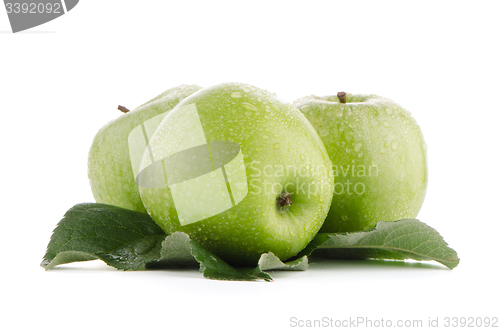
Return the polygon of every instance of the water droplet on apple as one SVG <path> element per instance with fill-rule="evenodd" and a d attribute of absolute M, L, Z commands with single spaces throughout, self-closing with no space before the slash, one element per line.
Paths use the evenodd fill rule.
<path fill-rule="evenodd" d="M 269 136 L 265 135 L 264 135 L 261 137 L 265 140 L 269 139 Z"/>
<path fill-rule="evenodd" d="M 391 127 L 390 123 L 387 121 L 383 121 L 383 123 L 382 123 L 384 127 L 388 127 L 387 128 Z"/>
<path fill-rule="evenodd" d="M 232 98 L 241 98 L 242 96 L 243 95 L 239 92 L 233 92 L 231 95 Z"/>
<path fill-rule="evenodd" d="M 346 215 L 341 215 L 341 220 L 343 221 L 347 221 L 348 220 L 348 216 Z"/>
<path fill-rule="evenodd" d="M 362 153 L 358 154 L 358 158 L 361 158 L 363 155 L 363 151 Z"/>
<path fill-rule="evenodd" d="M 274 151 L 275 150 L 278 150 L 280 146 L 280 144 L 279 143 L 275 143 L 273 146 Z"/>
<path fill-rule="evenodd" d="M 274 139 L 275 138 L 278 138 L 280 136 L 277 134 L 273 134 Z"/>
<path fill-rule="evenodd" d="M 387 151 L 386 150 L 384 147 L 381 147 L 379 151 L 381 151 L 379 152 L 383 154 Z"/>
<path fill-rule="evenodd" d="M 243 101 L 242 106 L 249 110 L 257 111 L 258 109 L 258 108 L 251 104 L 246 102 L 244 102 Z"/>
<path fill-rule="evenodd" d="M 245 86 L 244 88 L 243 86 L 243 91 L 247 92 L 248 93 L 252 91 L 249 87 Z"/>
<path fill-rule="evenodd" d="M 361 142 L 356 144 L 354 149 L 356 152 L 360 150 L 363 144 Z"/>
<path fill-rule="evenodd" d="M 305 160 L 305 156 L 302 154 L 300 154 L 300 158 L 301 160 Z"/>
<path fill-rule="evenodd" d="M 398 149 L 399 145 L 398 141 L 397 140 L 393 140 L 391 144 L 391 146 L 392 150 L 396 151 Z"/>

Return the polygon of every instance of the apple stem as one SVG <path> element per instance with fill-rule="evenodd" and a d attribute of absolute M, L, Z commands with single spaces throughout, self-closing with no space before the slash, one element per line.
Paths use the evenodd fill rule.
<path fill-rule="evenodd" d="M 124 113 L 126 113 L 130 112 L 130 110 L 123 106 L 119 105 L 118 107 L 118 111 L 119 110 Z"/>
<path fill-rule="evenodd" d="M 284 213 L 290 208 L 288 207 L 292 205 L 291 196 L 293 194 L 285 192 L 279 195 L 276 200 L 277 208 L 277 209 L 280 214 L 284 214 Z"/>
<path fill-rule="evenodd" d="M 340 103 L 346 103 L 347 101 L 347 96 L 346 92 L 338 92 L 337 95 L 338 98 Z"/>

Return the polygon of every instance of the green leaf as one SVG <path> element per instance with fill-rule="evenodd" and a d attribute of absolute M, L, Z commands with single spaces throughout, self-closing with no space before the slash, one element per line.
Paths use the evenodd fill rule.
<path fill-rule="evenodd" d="M 258 266 L 254 268 L 237 268 L 230 265 L 204 248 L 184 233 L 178 232 L 168 236 L 164 233 L 148 215 L 110 205 L 95 203 L 86 203 L 76 205 L 66 212 L 63 219 L 59 222 L 53 233 L 41 266 L 48 270 L 59 264 L 100 259 L 109 265 L 122 270 L 134 270 L 146 268 L 190 267 L 197 266 L 206 278 L 222 280 L 259 280 L 272 281 L 271 277 Z M 283 268 L 298 269 L 303 268 L 303 264 L 291 262 L 284 264 L 270 253 L 268 258 L 264 253 L 261 262 L 268 268 L 272 266 Z"/>
<path fill-rule="evenodd" d="M 193 256 L 190 244 L 191 240 L 187 234 L 179 232 L 176 232 L 171 235 L 166 237 L 161 246 L 160 258 L 147 264 L 146 263 L 146 268 L 160 268 L 179 267 L 183 268 L 190 267 L 199 267 L 199 263 Z"/>
<path fill-rule="evenodd" d="M 271 252 L 262 255 L 256 267 L 252 268 L 233 267 L 222 259 L 204 248 L 200 244 L 193 240 L 185 233 L 176 232 L 166 238 L 162 244 L 161 259 L 147 264 L 147 268 L 178 267 L 198 265 L 205 278 L 219 280 L 248 281 L 261 280 L 272 281 L 272 277 L 262 270 L 306 270 L 308 266 L 307 257 L 304 256 L 294 261 L 284 263 Z"/>
<path fill-rule="evenodd" d="M 114 206 L 95 203 L 77 204 L 67 212 L 54 231 L 41 265 L 48 270 L 59 264 L 81 261 L 100 259 L 109 265 L 122 270 L 135 270 L 143 268 L 188 267 L 198 266 L 205 278 L 220 280 L 252 281 L 257 280 L 272 281 L 271 275 L 263 271 L 272 270 L 308 270 L 308 255 L 319 253 L 330 258 L 355 259 L 395 259 L 434 260 L 452 269 L 458 265 L 459 260 L 455 251 L 449 247 L 436 230 L 417 220 L 403 220 L 392 222 L 379 222 L 375 228 L 365 232 L 318 234 L 305 249 L 292 260 L 283 262 L 271 252 L 263 254 L 254 268 L 233 267 L 204 248 L 185 233 L 178 232 L 167 236 L 148 215 Z"/>
<path fill-rule="evenodd" d="M 210 279 L 221 280 L 247 281 L 260 280 L 271 281 L 272 279 L 268 274 L 263 272 L 258 266 L 255 268 L 240 268 L 231 266 L 220 258 L 204 248 L 198 243 L 190 238 L 187 234 L 180 232 L 176 232 L 166 238 L 162 244 L 161 254 L 161 258 L 156 261 L 148 263 L 145 267 L 152 268 L 187 267 L 196 265 L 206 278 Z"/>
<path fill-rule="evenodd" d="M 99 259 L 118 269 L 127 270 L 141 268 L 147 262 L 160 258 L 161 245 L 166 235 L 148 215 L 114 206 L 95 203 L 85 203 L 76 205 L 66 212 L 63 219 L 59 222 L 53 233 L 41 266 L 48 269 L 60 264 Z"/>
<path fill-rule="evenodd" d="M 391 222 L 379 222 L 375 228 L 368 231 L 337 234 L 320 234 L 301 253 L 309 255 L 316 249 L 323 256 L 342 259 L 389 259 L 398 260 L 411 259 L 421 261 L 436 261 L 451 269 L 457 266 L 459 261 L 456 251 L 449 247 L 437 231 L 419 220 L 413 219 L 407 219 Z"/>
<path fill-rule="evenodd" d="M 258 265 L 261 270 L 272 270 L 295 271 L 304 271 L 308 269 L 308 258 L 304 255 L 297 259 L 287 262 L 283 262 L 275 255 L 271 252 L 262 254 L 259 260 Z"/>
<path fill-rule="evenodd" d="M 190 244 L 192 253 L 194 257 L 200 264 L 200 272 L 203 272 L 204 277 L 211 279 L 222 280 L 249 281 L 258 280 L 273 281 L 270 275 L 262 271 L 258 266 L 254 268 L 249 268 L 233 267 L 218 257 L 202 247 L 199 243 L 191 240 Z"/>

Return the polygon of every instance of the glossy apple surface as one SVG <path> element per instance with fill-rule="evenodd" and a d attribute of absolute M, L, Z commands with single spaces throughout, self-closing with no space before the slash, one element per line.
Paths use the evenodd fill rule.
<path fill-rule="evenodd" d="M 332 205 L 321 232 L 346 232 L 366 230 L 375 226 L 379 220 L 390 221 L 416 217 L 424 200 L 427 184 L 426 146 L 420 128 L 409 112 L 391 100 L 374 95 L 355 95 L 347 94 L 345 103 L 339 102 L 337 95 L 321 97 L 311 96 L 299 99 L 293 103 L 308 119 L 320 135 L 331 158 L 335 176 L 335 186 Z"/>

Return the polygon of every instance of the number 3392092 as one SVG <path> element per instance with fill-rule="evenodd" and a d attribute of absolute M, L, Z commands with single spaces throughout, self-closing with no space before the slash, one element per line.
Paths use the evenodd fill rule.
<path fill-rule="evenodd" d="M 57 3 L 7 3 L 5 4 L 8 14 L 13 13 L 30 13 L 34 14 L 39 13 L 48 13 L 61 14 L 61 5 L 58 1 Z"/>

